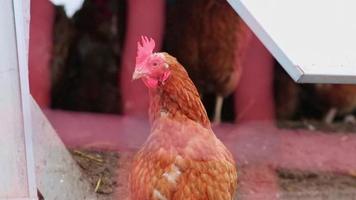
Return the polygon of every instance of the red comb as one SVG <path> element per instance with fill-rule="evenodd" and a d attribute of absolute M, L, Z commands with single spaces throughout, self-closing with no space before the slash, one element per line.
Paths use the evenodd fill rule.
<path fill-rule="evenodd" d="M 153 50 L 155 46 L 155 41 L 151 38 L 146 37 L 148 36 L 141 36 L 141 42 L 140 40 L 137 44 L 137 51 L 136 64 L 140 64 L 141 63 L 149 56 L 153 53 Z"/>

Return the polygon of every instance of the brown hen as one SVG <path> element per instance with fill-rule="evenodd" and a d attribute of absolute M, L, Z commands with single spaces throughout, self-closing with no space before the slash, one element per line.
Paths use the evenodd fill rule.
<path fill-rule="evenodd" d="M 139 55 L 134 75 L 134 79 L 141 78 L 149 89 L 150 97 L 150 107 L 149 112 L 151 124 L 151 134 L 141 149 L 134 158 L 130 175 L 130 200 L 229 200 L 233 199 L 237 184 L 237 173 L 232 155 L 214 134 L 202 102 L 200 100 L 198 92 L 183 66 L 179 64 L 175 58 L 165 53 L 152 53 L 152 40 L 143 39 L 143 48 L 139 48 Z M 145 52 L 145 45 L 149 50 Z"/>
<path fill-rule="evenodd" d="M 247 44 L 249 32 L 246 25 L 242 21 L 236 13 L 225 0 L 196 0 L 192 1 L 186 0 L 179 0 L 177 3 L 169 7 L 168 12 L 166 40 L 166 49 L 174 55 L 186 68 L 193 81 L 198 88 L 201 94 L 217 94 L 214 121 L 219 122 L 221 117 L 221 113 L 223 98 L 231 94 L 235 89 L 241 74 L 241 59 L 244 48 Z"/>
<path fill-rule="evenodd" d="M 330 123 L 334 121 L 335 117 L 344 117 L 350 114 L 356 110 L 356 86 L 347 84 L 310 84 L 300 85 L 296 83 L 282 70 L 281 66 L 277 65 L 275 72 L 275 96 L 277 116 L 280 119 L 290 119 L 294 117 L 301 118 L 307 117 L 318 118 L 324 117 L 325 123 Z M 356 121 L 349 116 L 348 119 L 353 120 L 354 124 Z"/>
<path fill-rule="evenodd" d="M 313 89 L 313 98 L 314 104 L 317 108 L 321 110 L 322 113 L 326 114 L 325 118 L 325 122 L 330 123 L 333 121 L 336 116 L 344 116 L 351 113 L 356 110 L 356 85 L 340 84 L 316 84 Z"/>

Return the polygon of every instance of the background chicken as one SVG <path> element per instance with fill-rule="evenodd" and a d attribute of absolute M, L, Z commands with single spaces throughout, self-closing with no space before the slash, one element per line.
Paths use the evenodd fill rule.
<path fill-rule="evenodd" d="M 344 117 L 356 110 L 356 85 L 340 84 L 315 84 L 313 88 L 310 89 L 309 93 L 312 106 L 319 110 L 324 118 L 325 122 L 329 123 L 333 122 L 335 117 Z"/>
<path fill-rule="evenodd" d="M 74 40 L 75 34 L 75 28 L 73 22 L 68 18 L 66 14 L 63 6 L 55 6 L 55 19 L 53 27 L 53 44 L 54 44 L 52 52 L 53 56 L 52 60 L 51 73 L 52 77 L 51 78 L 53 87 L 52 89 L 57 90 L 57 84 L 59 84 L 59 80 L 64 76 L 63 72 L 66 66 L 71 44 Z"/>
<path fill-rule="evenodd" d="M 284 70 L 281 65 L 280 65 L 276 62 L 275 66 L 274 81 L 275 104 L 276 110 L 276 114 L 278 119 L 290 119 L 294 118 L 297 114 L 298 110 L 299 105 L 300 107 L 301 97 L 301 86 L 294 82 L 294 81 Z"/>
<path fill-rule="evenodd" d="M 231 154 L 221 142 L 215 136 L 203 105 L 195 87 L 184 68 L 179 64 L 175 58 L 165 53 L 152 53 L 154 46 L 154 41 L 143 38 L 142 45 L 138 44 L 138 53 L 133 79 L 141 78 L 149 89 L 150 97 L 150 108 L 149 112 L 151 124 L 151 134 L 134 159 L 130 176 L 131 200 L 153 199 L 160 200 L 176 200 L 187 199 L 195 200 L 212 199 L 229 200 L 233 199 L 237 184 L 237 175 L 235 165 Z"/>
<path fill-rule="evenodd" d="M 279 64 L 276 64 L 275 73 L 275 95 L 277 116 L 279 119 L 308 118 L 324 119 L 326 123 L 332 123 L 337 116 L 342 118 L 347 117 L 348 120 L 352 120 L 351 122 L 356 123 L 351 114 L 356 110 L 356 85 L 340 84 L 305 84 L 301 85 L 294 82 L 289 76 L 281 67 Z"/>
<path fill-rule="evenodd" d="M 192 1 L 186 0 L 180 0 L 169 5 L 167 15 L 167 31 L 166 35 L 165 48 L 168 52 L 172 52 L 187 70 L 193 81 L 198 88 L 201 94 L 216 94 L 215 111 L 214 121 L 219 122 L 221 117 L 221 113 L 223 98 L 231 94 L 235 89 L 241 73 L 241 55 L 247 43 L 247 27 L 243 23 L 236 13 L 225 0 L 196 0 Z"/>
<path fill-rule="evenodd" d="M 117 89 L 119 65 L 124 34 L 125 16 L 125 0 L 86 0 L 81 8 L 72 18 L 68 18 L 62 9 L 57 9 L 56 20 L 54 31 L 54 47 L 52 67 L 52 106 L 56 108 L 83 111 L 115 113 L 121 112 L 120 104 L 121 96 Z"/>

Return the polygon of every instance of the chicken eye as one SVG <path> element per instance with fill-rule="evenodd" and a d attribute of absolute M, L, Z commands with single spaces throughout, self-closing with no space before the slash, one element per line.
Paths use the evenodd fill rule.
<path fill-rule="evenodd" d="M 153 62 L 152 66 L 153 65 L 155 67 L 159 64 L 157 62 Z"/>

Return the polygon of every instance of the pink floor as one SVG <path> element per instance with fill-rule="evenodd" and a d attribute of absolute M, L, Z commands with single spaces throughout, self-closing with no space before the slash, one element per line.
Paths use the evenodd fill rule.
<path fill-rule="evenodd" d="M 274 127 L 273 124 L 264 122 L 250 122 L 237 125 L 227 124 L 222 124 L 213 128 L 216 134 L 227 146 L 234 156 L 239 166 L 243 168 L 241 180 L 241 190 L 246 199 L 254 199 L 258 198 L 262 195 L 267 199 L 274 199 L 278 193 L 278 188 L 274 169 L 281 168 L 317 171 L 330 171 L 342 173 L 349 173 L 356 169 L 356 161 L 354 153 L 356 150 L 356 136 L 353 134 L 328 134 L 320 132 L 314 132 L 295 130 L 281 130 Z M 102 115 L 86 113 L 80 113 L 61 111 L 46 110 L 45 113 L 66 145 L 70 147 L 82 147 L 98 149 L 106 149 L 117 150 L 121 152 L 136 150 L 145 140 L 149 132 L 149 126 L 147 122 L 143 120 L 113 115 Z"/>

